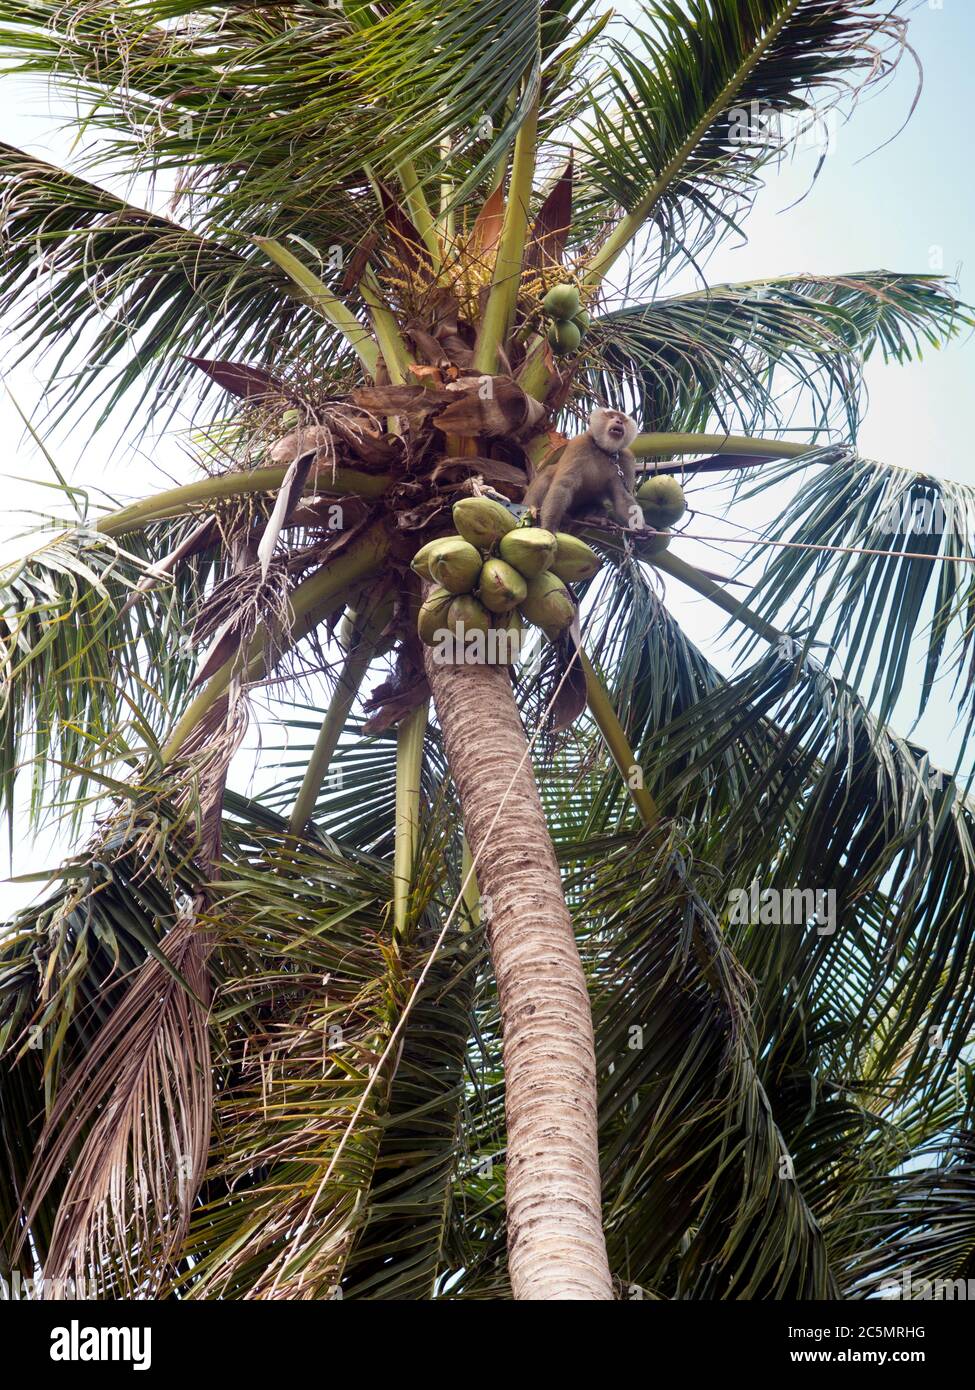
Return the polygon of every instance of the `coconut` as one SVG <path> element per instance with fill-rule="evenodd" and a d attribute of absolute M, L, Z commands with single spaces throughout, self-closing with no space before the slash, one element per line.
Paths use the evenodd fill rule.
<path fill-rule="evenodd" d="M 556 320 L 571 320 L 580 310 L 580 300 L 578 290 L 574 285 L 566 283 L 560 283 L 551 288 L 546 294 L 542 302 L 545 313 Z"/>
<path fill-rule="evenodd" d="M 519 604 L 525 598 L 527 590 L 526 581 L 518 571 L 501 559 L 488 559 L 482 569 L 478 595 L 483 605 L 494 613 L 506 613 Z"/>
<path fill-rule="evenodd" d="M 427 543 L 417 551 L 411 562 L 411 569 L 422 578 L 432 582 L 433 578 L 429 568 L 429 561 L 434 551 L 440 544 L 443 538 L 439 538 Z"/>
<path fill-rule="evenodd" d="M 472 594 L 465 594 L 456 596 L 449 606 L 447 624 L 455 634 L 466 634 L 476 631 L 487 633 L 491 625 L 491 615 Z"/>
<path fill-rule="evenodd" d="M 557 542 L 554 534 L 542 528 L 520 526 L 500 539 L 499 552 L 501 558 L 514 568 L 526 579 L 530 579 L 550 567 L 555 556 Z"/>
<path fill-rule="evenodd" d="M 427 595 L 419 610 L 417 624 L 418 633 L 422 641 L 428 645 L 434 645 L 439 634 L 449 628 L 448 610 L 455 596 L 441 586 L 435 586 Z"/>
<path fill-rule="evenodd" d="M 499 503 L 483 497 L 463 498 L 454 505 L 452 511 L 454 524 L 461 537 L 472 545 L 482 550 L 491 550 L 504 535 L 518 524 L 516 517 Z"/>
<path fill-rule="evenodd" d="M 523 617 L 546 632 L 550 636 L 557 635 L 572 623 L 576 611 L 570 595 L 561 580 L 550 572 L 544 572 L 529 581 L 527 596 L 519 605 Z"/>
<path fill-rule="evenodd" d="M 581 581 L 592 577 L 602 565 L 602 561 L 584 541 L 570 534 L 561 532 L 556 535 L 557 546 L 556 554 L 550 568 L 552 574 L 565 581 Z"/>
<path fill-rule="evenodd" d="M 492 625 L 493 638 L 489 637 L 488 662 L 495 665 L 512 665 L 520 655 L 523 626 L 520 613 L 515 609 L 510 612 L 497 617 Z"/>
<path fill-rule="evenodd" d="M 591 315 L 584 309 L 580 309 L 578 313 L 572 316 L 571 321 L 579 328 L 580 332 L 584 334 L 590 326 L 591 322 Z"/>
<path fill-rule="evenodd" d="M 554 322 L 548 332 L 548 341 L 555 355 L 568 355 L 578 350 L 582 336 L 580 329 L 572 321 Z"/>
<path fill-rule="evenodd" d="M 468 593 L 474 588 L 482 565 L 481 552 L 474 546 L 457 535 L 434 542 L 426 562 L 432 580 L 455 594 Z"/>
<path fill-rule="evenodd" d="M 672 475 L 662 474 L 647 481 L 638 489 L 638 500 L 643 510 L 647 523 L 659 531 L 675 524 L 686 511 L 686 502 L 684 493 L 680 484 Z"/>

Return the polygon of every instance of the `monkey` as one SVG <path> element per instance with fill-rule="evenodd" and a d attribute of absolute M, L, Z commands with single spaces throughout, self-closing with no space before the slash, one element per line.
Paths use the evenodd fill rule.
<path fill-rule="evenodd" d="M 614 517 L 622 526 L 640 530 L 644 525 L 642 511 L 634 495 L 636 460 L 629 448 L 638 431 L 638 425 L 628 414 L 600 407 L 592 411 L 586 432 L 568 442 L 557 462 L 543 469 L 530 484 L 524 498 L 525 505 L 536 510 L 540 527 L 555 533 L 567 515 L 576 510 L 583 510 L 609 499 Z"/>

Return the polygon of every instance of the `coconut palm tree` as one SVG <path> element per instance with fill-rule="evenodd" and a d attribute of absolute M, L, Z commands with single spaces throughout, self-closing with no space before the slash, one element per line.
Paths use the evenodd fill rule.
<path fill-rule="evenodd" d="M 943 279 L 911 273 L 810 274 L 675 293 L 667 281 L 746 214 L 764 167 L 830 108 L 890 74 L 906 42 L 898 8 L 852 0 L 649 0 L 616 17 L 592 0 L 412 0 L 234 5 L 90 0 L 1 7 L 0 53 L 78 99 L 86 159 L 70 171 L 0 145 L 1 306 L 19 355 L 49 359 L 51 415 L 162 431 L 191 400 L 198 478 L 118 509 L 64 484 L 73 515 L 3 575 L 2 797 L 11 816 L 67 818 L 83 842 L 2 938 L 2 1272 L 114 1297 L 397 1298 L 821 1297 L 858 1294 L 922 1257 L 926 1274 L 963 1275 L 972 1247 L 969 1039 L 975 950 L 971 806 L 961 767 L 942 773 L 888 722 L 923 651 L 922 712 L 940 675 L 955 672 L 966 731 L 975 709 L 971 490 L 858 455 L 860 376 L 869 353 L 905 362 L 971 322 Z M 669 475 L 712 511 L 780 487 L 782 514 L 744 550 L 742 588 L 689 564 L 680 541 L 588 516 L 580 525 L 605 564 L 574 590 L 579 623 L 516 666 L 438 662 L 416 636 L 424 583 L 410 564 L 427 541 L 453 533 L 456 501 L 515 506 L 595 402 L 635 413 L 643 501 Z M 726 677 L 690 643 L 666 605 L 671 580 L 724 611 L 742 642 L 737 675 Z M 233 760 L 262 687 L 289 736 L 258 796 L 233 790 Z M 121 167 L 176 185 L 170 211 L 147 211 L 109 189 Z M 794 891 L 825 895 L 796 923 L 762 914 Z M 545 311 L 554 287 L 585 311 L 569 328 Z M 792 405 L 808 427 L 783 439 Z"/>

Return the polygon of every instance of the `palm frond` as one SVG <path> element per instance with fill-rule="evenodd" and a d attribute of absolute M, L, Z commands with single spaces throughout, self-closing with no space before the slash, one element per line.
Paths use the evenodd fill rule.
<path fill-rule="evenodd" d="M 170 548 L 185 525 L 155 527 L 148 537 L 127 537 L 124 545 L 92 529 L 79 528 L 46 540 L 29 556 L 8 565 L 0 575 L 0 636 L 2 640 L 2 696 L 0 700 L 0 746 L 3 750 L 0 803 L 12 810 L 18 776 L 22 771 L 31 783 L 30 816 L 35 822 L 63 800 L 75 816 L 92 790 L 101 795 L 120 762 L 131 761 L 134 751 L 159 750 L 157 741 L 189 685 L 195 661 L 186 644 L 188 616 L 200 596 L 210 565 L 203 551 L 162 584 L 145 591 L 141 601 L 126 605 L 151 573 L 154 543 Z"/>
<path fill-rule="evenodd" d="M 594 936 L 596 996 L 594 1006 L 601 1061 L 609 1067 L 601 1100 L 608 1235 L 622 1277 L 655 1290 L 700 1297 L 825 1297 L 833 1286 L 821 1234 L 807 1206 L 800 1182 L 781 1179 L 786 1148 L 758 1071 L 758 1038 L 752 1033 L 751 985 L 722 936 L 704 899 L 695 891 L 693 871 L 678 838 L 622 846 L 588 887 L 585 915 Z M 674 1177 L 679 1171 L 685 1203 L 676 1203 Z M 672 1269 L 673 1251 L 683 1243 L 683 1252 Z"/>
<path fill-rule="evenodd" d="M 846 1214 L 846 1220 L 857 1232 L 859 1247 L 851 1262 L 847 1298 L 883 1297 L 952 1299 L 967 1297 L 975 1271 L 975 1230 L 972 1219 L 975 1182 L 975 1137 L 970 1129 L 964 1129 L 910 1155 L 911 1165 L 896 1173 L 879 1173 L 866 1184 L 858 1206 Z"/>
<path fill-rule="evenodd" d="M 58 381 L 51 400 L 63 412 L 83 399 L 101 402 L 97 423 L 107 420 L 130 387 L 139 381 L 175 409 L 174 396 L 190 374 L 197 389 L 204 385 L 189 357 L 244 359 L 281 370 L 287 360 L 303 364 L 302 374 L 318 362 L 322 381 L 334 378 L 337 368 L 354 371 L 351 352 L 327 321 L 294 295 L 292 283 L 243 238 L 203 236 L 172 220 L 147 212 L 77 175 L 45 163 L 9 145 L 0 145 L 0 237 L 4 251 L 0 273 L 0 312 L 7 314 L 17 346 L 14 358 L 49 356 L 51 377 Z M 73 353 L 84 350 L 88 368 L 80 374 L 72 370 Z"/>
<path fill-rule="evenodd" d="M 185 819 L 147 805 L 111 819 L 85 851 L 52 877 L 61 884 L 39 905 L 20 914 L 4 933 L 0 958 L 2 1004 L 0 1104 L 10 1163 L 3 1190 L 4 1236 L 10 1262 L 39 1260 L 48 1276 L 82 1297 L 95 1288 L 119 1293 L 154 1275 L 148 1245 L 180 1241 L 181 1203 L 192 1197 L 194 1172 L 208 1128 L 209 1062 L 199 1000 L 205 993 L 197 944 L 184 913 L 202 881 L 190 854 L 172 855 L 181 840 L 188 849 Z"/>
<path fill-rule="evenodd" d="M 943 278 L 878 271 L 831 277 L 799 276 L 728 285 L 630 307 L 598 317 L 592 327 L 593 345 L 585 361 L 597 398 L 635 414 L 647 431 L 675 429 L 702 404 L 723 430 L 747 434 L 773 430 L 808 409 L 812 433 L 836 423 L 854 440 L 860 420 L 863 364 L 877 351 L 886 361 L 907 362 L 948 341 L 972 321 Z"/>
<path fill-rule="evenodd" d="M 759 171 L 812 119 L 822 120 L 827 109 L 842 97 L 887 77 L 900 55 L 903 26 L 890 9 L 877 11 L 869 0 L 667 0 L 644 5 L 626 40 L 616 40 L 590 120 L 574 137 L 581 146 L 580 175 L 604 198 L 627 212 L 598 255 L 591 274 L 600 280 L 643 225 L 650 223 L 660 239 L 662 263 L 676 247 L 696 245 L 733 226 L 735 216 L 757 188 Z"/>
<path fill-rule="evenodd" d="M 389 1032 L 391 964 L 384 951 L 382 917 L 389 894 L 388 871 L 367 859 L 296 848 L 281 838 L 282 821 L 275 817 L 275 828 L 259 831 L 245 821 L 226 826 L 225 836 L 234 853 L 213 883 L 208 925 L 215 937 L 214 971 L 219 981 L 213 1019 L 224 1041 L 223 1081 L 216 1099 L 213 1140 L 200 1199 L 173 1283 L 190 1297 L 327 1298 L 339 1284 L 354 1235 L 366 1213 L 361 1203 L 371 1181 L 389 1075 L 383 1077 L 351 1136 L 329 1184 L 323 1180 Z"/>
<path fill-rule="evenodd" d="M 752 881 L 781 889 L 810 886 L 836 893 L 834 931 L 729 925 L 728 934 L 744 967 L 763 984 L 763 1007 L 772 1018 L 794 1012 L 800 998 L 814 997 L 829 1005 L 836 1029 L 832 1053 L 836 1065 L 856 1078 L 857 1058 L 869 1045 L 871 1071 L 896 1068 L 897 1086 L 940 1085 L 961 1056 L 973 1022 L 971 982 L 975 975 L 975 926 L 971 890 L 975 812 L 952 777 L 933 769 L 926 754 L 874 719 L 851 690 L 821 669 L 798 660 L 799 647 L 790 658 L 773 651 L 737 680 L 703 700 L 665 731 L 664 754 L 688 761 L 658 797 L 665 809 L 689 778 L 707 785 L 710 769 L 736 750 L 742 739 L 760 738 L 766 753 L 761 761 L 740 760 L 740 801 L 720 817 L 722 911 L 727 909 L 729 888 L 747 890 Z M 944 1048 L 931 1049 L 919 1032 L 924 1021 L 944 1031 Z"/>
<path fill-rule="evenodd" d="M 443 1279 L 457 1268 L 457 1253 L 447 1247 L 456 1226 L 452 1212 L 456 1174 L 471 1162 L 465 1114 L 473 1103 L 465 1077 L 468 1044 L 474 1028 L 475 997 L 486 958 L 483 928 L 461 917 L 438 951 L 404 1028 L 369 1199 L 369 1216 L 346 1269 L 345 1291 L 350 1298 L 414 1299 L 437 1297 Z M 456 808 L 451 804 L 427 820 L 424 840 L 415 859 L 413 909 L 417 919 L 409 934 L 409 948 L 401 953 L 401 994 L 425 965 L 460 886 L 460 862 L 456 852 Z"/>
<path fill-rule="evenodd" d="M 975 544 L 973 540 L 975 489 L 922 472 L 898 468 L 852 456 L 844 463 L 807 474 L 780 516 L 757 540 L 752 556 L 761 555 L 762 539 L 788 542 L 765 559 L 763 572 L 754 587 L 748 604 L 764 616 L 794 609 L 815 640 L 828 642 L 854 687 L 865 681 L 868 701 L 881 719 L 888 719 L 916 667 L 918 647 L 924 663 L 917 712 L 923 714 L 938 678 L 952 672 L 959 707 L 969 727 L 975 714 Z M 803 464 L 772 465 L 763 475 L 763 488 L 796 476 Z M 741 493 L 744 501 L 754 493 L 750 487 Z"/>
<path fill-rule="evenodd" d="M 265 235 L 277 235 L 282 208 L 289 211 L 292 229 L 319 241 L 330 201 L 367 192 L 369 170 L 388 180 L 438 177 L 444 144 L 476 147 L 478 158 L 467 183 L 475 182 L 505 151 L 528 107 L 518 91 L 527 75 L 538 71 L 541 16 L 546 9 L 545 41 L 549 52 L 562 44 L 576 12 L 585 13 L 587 3 L 543 7 L 539 0 L 464 0 L 446 10 L 435 0 L 408 0 L 384 11 L 361 5 L 304 4 L 243 7 L 228 15 L 200 6 L 174 6 L 167 0 L 152 0 L 132 12 L 94 0 L 69 14 L 58 4 L 14 6 L 0 32 L 0 43 L 19 61 L 20 70 L 52 76 L 87 102 L 106 149 L 133 156 L 154 169 L 179 169 L 188 198 L 219 205 L 218 222 L 256 232 L 254 209 L 263 209 Z"/>
<path fill-rule="evenodd" d="M 297 853 L 279 834 L 236 819 L 226 836 L 234 845 L 234 865 L 213 885 L 216 968 L 222 981 L 214 1012 L 229 1041 L 228 1083 L 220 1095 L 209 1177 L 176 1283 L 195 1297 L 326 1297 L 432 1297 L 443 1268 L 447 1205 L 458 1151 L 463 1059 L 471 1025 L 471 1003 L 484 950 L 478 933 L 463 918 L 445 942 L 414 1004 L 394 1054 L 357 1119 L 354 1113 L 439 930 L 444 892 L 458 885 L 456 869 L 444 884 L 441 871 L 455 818 L 432 811 L 414 869 L 413 927 L 394 950 L 391 932 L 389 867 L 348 847 L 340 854 L 317 841 Z"/>

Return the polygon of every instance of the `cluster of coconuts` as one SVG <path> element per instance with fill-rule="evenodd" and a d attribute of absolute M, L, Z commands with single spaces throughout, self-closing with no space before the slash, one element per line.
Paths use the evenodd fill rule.
<path fill-rule="evenodd" d="M 552 641 L 572 623 L 576 609 L 565 582 L 588 580 L 600 567 L 601 561 L 586 543 L 574 536 L 520 523 L 503 505 L 486 498 L 465 498 L 455 503 L 452 513 L 457 534 L 432 541 L 421 548 L 412 561 L 413 571 L 433 584 L 418 613 L 418 632 L 422 642 L 433 646 L 445 630 L 455 634 L 507 629 L 515 641 L 501 645 L 502 650 L 517 651 L 524 620 L 540 628 Z"/>
<path fill-rule="evenodd" d="M 543 310 L 551 321 L 548 333 L 548 341 L 553 353 L 559 356 L 568 355 L 578 351 L 583 335 L 591 323 L 590 315 L 581 306 L 578 290 L 573 284 L 561 283 L 554 286 L 547 292 L 542 301 Z"/>

